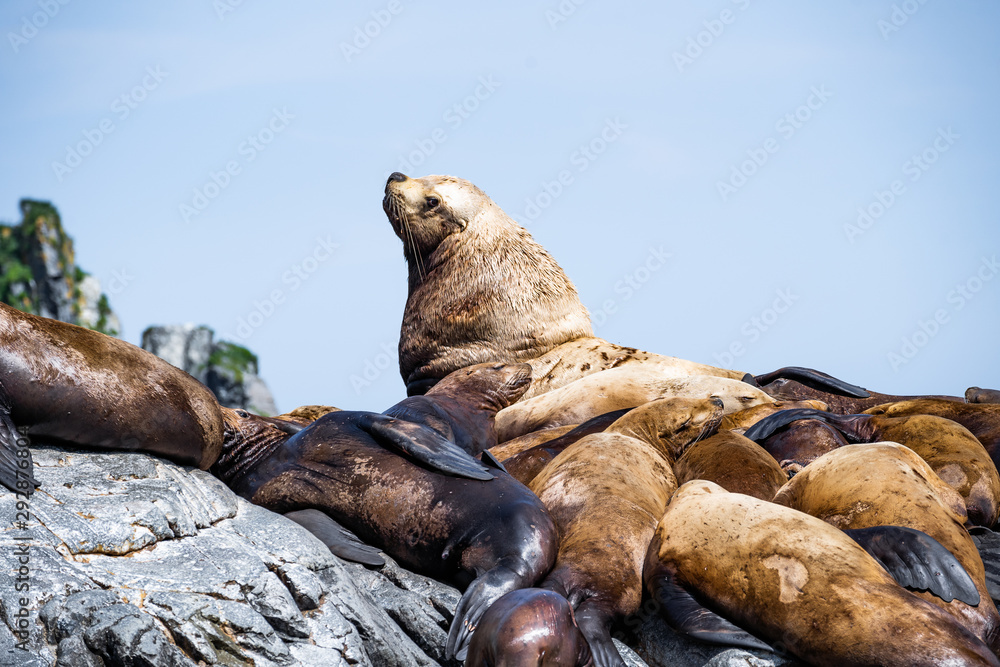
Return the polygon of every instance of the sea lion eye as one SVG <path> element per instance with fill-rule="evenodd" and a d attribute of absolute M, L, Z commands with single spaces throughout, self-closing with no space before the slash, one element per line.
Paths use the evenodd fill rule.
<path fill-rule="evenodd" d="M 433 197 L 428 197 L 425 201 L 426 205 L 429 210 L 436 208 L 440 203 L 438 199 Z"/>
<path fill-rule="evenodd" d="M 246 411 L 241 409 L 237 409 L 236 411 L 235 409 L 236 414 L 241 418 L 247 418 L 251 415 Z"/>

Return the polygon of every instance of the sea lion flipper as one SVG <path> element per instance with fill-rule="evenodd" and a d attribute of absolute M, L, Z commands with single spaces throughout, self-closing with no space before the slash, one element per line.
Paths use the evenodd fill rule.
<path fill-rule="evenodd" d="M 352 532 L 342 526 L 320 510 L 311 509 L 286 512 L 284 516 L 303 527 L 323 542 L 333 554 L 350 561 L 377 567 L 383 566 L 386 562 L 379 554 L 378 549 L 364 543 Z"/>
<path fill-rule="evenodd" d="M 484 573 L 473 581 L 468 587 L 457 605 L 446 643 L 446 654 L 449 659 L 454 658 L 464 662 L 467 655 L 469 642 L 483 615 L 492 604 L 505 594 L 520 587 L 521 577 L 511 570 L 503 566 L 498 566 Z"/>
<path fill-rule="evenodd" d="M 754 380 L 758 386 L 766 385 L 778 379 L 787 379 L 794 380 L 808 387 L 824 392 L 856 398 L 868 398 L 872 395 L 863 388 L 846 382 L 822 372 L 802 367 L 785 367 L 772 372 L 755 376 Z"/>
<path fill-rule="evenodd" d="M 879 561 L 902 586 L 919 590 L 928 590 L 946 602 L 956 599 L 973 606 L 978 605 L 981 597 L 970 576 L 952 553 L 927 533 L 910 528 L 898 526 L 877 526 L 863 529 L 851 529 L 843 531 Z"/>
<path fill-rule="evenodd" d="M 985 571 L 985 581 L 987 590 L 991 598 L 996 602 L 1000 603 L 1000 533 L 981 526 L 972 526 L 968 531 L 982 559 Z"/>
<path fill-rule="evenodd" d="M 829 423 L 831 413 L 809 408 L 797 408 L 799 409 L 782 410 L 766 417 L 755 423 L 745 432 L 744 436 L 758 443 L 792 422 L 802 419 L 818 419 Z"/>
<path fill-rule="evenodd" d="M 34 479 L 33 471 L 34 467 L 30 450 L 25 446 L 19 446 L 18 442 L 21 438 L 10 416 L 11 404 L 1 384 L 0 387 L 0 483 L 13 492 L 31 495 L 36 487 L 41 485 Z"/>
<path fill-rule="evenodd" d="M 611 616 L 591 598 L 580 603 L 575 612 L 577 624 L 582 634 L 586 638 L 591 654 L 594 667 L 624 667 L 625 663 L 613 642 L 610 634 Z"/>
<path fill-rule="evenodd" d="M 481 455 L 481 459 L 484 464 L 491 466 L 505 473 L 509 473 L 503 465 L 489 450 L 484 450 Z"/>
<path fill-rule="evenodd" d="M 679 584 L 669 570 L 664 569 L 663 573 L 650 579 L 648 585 L 652 598 L 660 604 L 661 613 L 670 626 L 678 631 L 705 642 L 748 648 L 773 652 L 773 648 L 760 639 L 703 606 L 684 588 Z"/>
<path fill-rule="evenodd" d="M 400 450 L 417 460 L 435 469 L 458 476 L 484 481 L 492 480 L 492 475 L 484 465 L 458 446 L 430 428 L 420 424 L 408 422 L 372 413 L 361 415 L 357 424 L 382 445 Z"/>

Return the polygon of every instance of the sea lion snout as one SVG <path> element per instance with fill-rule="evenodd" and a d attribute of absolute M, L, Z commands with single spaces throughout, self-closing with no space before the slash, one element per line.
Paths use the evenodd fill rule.
<path fill-rule="evenodd" d="M 387 193 L 391 183 L 396 182 L 405 182 L 408 178 L 407 176 L 399 172 L 393 172 L 388 178 L 386 186 L 386 191 Z"/>

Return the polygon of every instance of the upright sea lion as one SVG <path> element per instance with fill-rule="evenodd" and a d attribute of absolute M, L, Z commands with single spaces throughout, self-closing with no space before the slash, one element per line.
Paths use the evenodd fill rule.
<path fill-rule="evenodd" d="M 532 585 L 551 568 L 558 547 L 556 528 L 541 502 L 528 489 L 500 470 L 490 470 L 490 483 L 443 475 L 392 453 L 371 438 L 363 422 L 365 413 L 339 412 L 327 414 L 292 437 L 231 486 L 237 493 L 254 503 L 280 513 L 310 508 L 324 512 L 368 543 L 377 546 L 410 569 L 466 589 L 456 611 L 447 646 L 449 657 L 460 653 L 483 612 L 505 592 Z"/>
<path fill-rule="evenodd" d="M 768 502 L 789 478 L 770 454 L 752 440 L 731 431 L 722 431 L 720 425 L 720 431 L 712 436 L 692 444 L 676 461 L 673 467 L 678 486 L 695 479 L 711 481 L 734 493 L 742 493 Z"/>
<path fill-rule="evenodd" d="M 691 621 L 694 627 L 720 627 L 722 635 L 739 633 L 730 623 L 711 624 L 691 595 L 692 591 L 711 610 L 771 644 L 779 644 L 809 664 L 834 666 L 889 665 L 1000 665 L 988 646 L 943 610 L 903 589 L 868 552 L 838 529 L 808 514 L 741 494 L 730 493 L 708 481 L 690 481 L 677 491 L 658 525 L 648 551 L 642 576 L 654 599 L 660 600 L 673 623 Z"/>
<path fill-rule="evenodd" d="M 521 401 L 501 411 L 497 416 L 497 434 L 500 442 L 540 429 L 585 421 L 598 415 L 619 409 L 642 405 L 651 401 L 670 397 L 687 398 L 701 398 L 718 397 L 723 401 L 727 413 L 766 403 L 774 403 L 773 399 L 761 390 L 741 381 L 722 377 L 698 375 L 679 378 L 666 378 L 641 366 L 626 366 L 591 375 L 532 399 Z"/>
<path fill-rule="evenodd" d="M 945 609 L 996 651 L 1000 637 L 1000 616 L 987 590 L 983 563 L 971 538 L 964 527 L 965 514 L 963 501 L 952 488 L 942 481 L 918 455 L 907 447 L 893 443 L 847 445 L 819 458 L 788 482 L 774 498 L 774 502 L 805 512 L 841 529 L 866 529 L 882 526 L 901 526 L 921 531 L 932 537 L 958 560 L 971 581 L 958 585 L 953 594 L 950 587 L 947 601 L 930 593 L 915 593 L 920 597 Z M 913 561 L 917 556 L 904 553 L 900 560 Z M 966 586 L 975 586 L 969 593 L 961 593 Z M 941 568 L 930 567 L 931 573 Z"/>
<path fill-rule="evenodd" d="M 966 502 L 970 522 L 977 525 L 992 526 L 1000 516 L 1000 475 L 988 453 L 980 442 L 968 429 L 949 419 L 923 414 L 901 417 L 890 417 L 883 415 L 841 415 L 810 410 L 787 410 L 766 418 L 747 431 L 747 437 L 756 440 L 787 423 L 804 418 L 813 418 L 827 423 L 840 431 L 849 442 L 860 443 L 891 441 L 905 445 L 921 456 L 942 479 L 956 489 Z"/>
<path fill-rule="evenodd" d="M 724 410 L 719 399 L 665 399 L 633 410 L 605 431 L 585 437 L 561 452 L 529 485 L 545 504 L 559 529 L 559 551 L 554 569 L 540 586 L 563 594 L 575 609 L 577 622 L 589 645 L 596 667 L 616 665 L 621 659 L 610 638 L 610 623 L 637 611 L 642 595 L 640 564 L 657 521 L 676 485 L 670 465 L 672 455 L 716 428 Z"/>

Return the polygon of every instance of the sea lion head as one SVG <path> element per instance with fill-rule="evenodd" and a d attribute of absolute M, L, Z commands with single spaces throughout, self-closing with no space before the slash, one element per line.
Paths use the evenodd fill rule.
<path fill-rule="evenodd" d="M 632 410 L 608 427 L 607 431 L 634 437 L 652 445 L 665 454 L 673 463 L 689 445 L 715 433 L 724 415 L 724 402 L 715 396 L 703 399 L 677 398 L 666 398 L 653 401 Z"/>
<path fill-rule="evenodd" d="M 263 458 L 272 452 L 289 438 L 303 428 L 303 424 L 280 418 L 271 418 L 259 416 L 242 409 L 236 409 L 221 407 L 224 429 L 222 452 L 218 459 L 210 469 L 211 473 L 228 484 L 234 484 Z"/>
<path fill-rule="evenodd" d="M 485 193 L 469 181 L 451 176 L 435 175 L 414 179 L 395 171 L 387 181 L 383 203 L 383 208 L 396 234 L 404 244 L 404 252 L 408 258 L 424 258 L 431 253 L 449 236 L 466 230 L 477 218 L 496 206 Z"/>
<path fill-rule="evenodd" d="M 525 363 L 510 364 L 500 363 L 482 363 L 452 372 L 428 391 L 426 395 L 437 397 L 448 396 L 470 400 L 476 399 L 480 402 L 479 409 L 493 409 L 498 412 L 514 403 L 527 391 L 532 379 L 531 366 Z"/>

